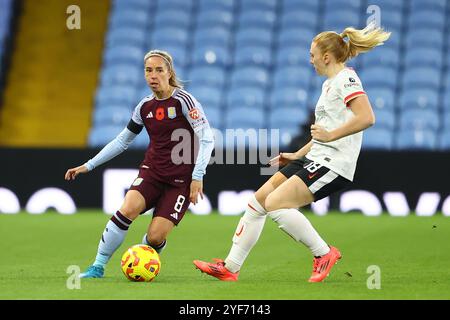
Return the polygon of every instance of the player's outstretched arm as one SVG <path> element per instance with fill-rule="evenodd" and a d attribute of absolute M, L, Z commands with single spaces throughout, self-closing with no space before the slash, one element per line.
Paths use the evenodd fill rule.
<path fill-rule="evenodd" d="M 82 165 L 75 168 L 68 169 L 65 175 L 65 180 L 75 180 L 76 177 L 81 173 L 87 173 L 88 171 L 87 167 L 84 165 Z"/>

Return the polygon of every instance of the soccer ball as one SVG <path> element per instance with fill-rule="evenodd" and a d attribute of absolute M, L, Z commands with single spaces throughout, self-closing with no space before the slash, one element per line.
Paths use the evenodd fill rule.
<path fill-rule="evenodd" d="M 131 281 L 150 282 L 157 276 L 160 271 L 161 265 L 159 254 L 151 247 L 147 245 L 142 244 L 138 244 L 131 247 L 123 254 L 121 261 L 121 268 L 125 276 Z"/>

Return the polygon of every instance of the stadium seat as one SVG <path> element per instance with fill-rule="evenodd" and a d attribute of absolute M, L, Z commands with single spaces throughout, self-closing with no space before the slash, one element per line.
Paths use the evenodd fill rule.
<path fill-rule="evenodd" d="M 447 129 L 440 134 L 439 141 L 439 148 L 442 150 L 450 150 L 450 129 Z"/>
<path fill-rule="evenodd" d="M 210 27 L 212 28 L 199 29 L 195 32 L 193 37 L 194 41 L 194 47 L 205 46 L 209 46 L 220 47 L 226 49 L 229 47 L 231 38 L 232 38 L 232 34 L 229 29 L 222 27 Z"/>
<path fill-rule="evenodd" d="M 403 110 L 400 114 L 399 118 L 400 122 L 400 129 L 404 130 L 408 129 L 419 130 L 437 130 L 440 126 L 440 121 L 438 113 L 434 110 L 424 110 L 412 109 L 410 110 Z"/>
<path fill-rule="evenodd" d="M 376 5 L 380 8 L 382 13 L 389 11 L 402 12 L 404 7 L 404 1 L 381 0 L 370 0 L 367 5 Z"/>
<path fill-rule="evenodd" d="M 444 112 L 439 115 L 442 119 L 442 125 L 443 131 L 450 131 L 450 109 L 446 110 L 444 110 Z"/>
<path fill-rule="evenodd" d="M 172 10 L 189 12 L 193 9 L 194 5 L 194 1 L 177 0 L 157 0 L 157 8 L 159 12 L 162 9 L 168 10 Z"/>
<path fill-rule="evenodd" d="M 425 10 L 415 11 L 410 13 L 408 20 L 408 25 L 409 31 L 417 27 L 417 26 L 435 28 L 437 32 L 443 32 L 445 27 L 445 11 Z"/>
<path fill-rule="evenodd" d="M 374 111 L 376 120 L 376 122 L 375 126 L 378 128 L 383 128 L 387 129 L 392 130 L 396 127 L 397 123 L 396 121 L 396 117 L 395 113 L 393 109 L 378 109 Z"/>
<path fill-rule="evenodd" d="M 307 11 L 311 13 L 317 13 L 319 8 L 322 4 L 318 1 L 298 0 L 283 0 L 282 5 L 283 14 L 284 13 L 301 10 L 303 11 Z"/>
<path fill-rule="evenodd" d="M 444 91 L 443 100 L 443 109 L 449 111 L 450 109 L 450 86 L 445 93 Z"/>
<path fill-rule="evenodd" d="M 240 86 L 238 87 L 232 87 L 228 90 L 226 98 L 228 110 L 233 110 L 238 107 L 246 107 L 256 109 L 261 109 L 265 108 L 266 104 L 265 97 L 265 92 L 262 88 L 258 87 L 244 87 Z"/>
<path fill-rule="evenodd" d="M 307 29 L 302 28 L 300 32 L 298 28 L 287 28 L 280 31 L 278 35 L 277 43 L 279 48 L 285 47 L 303 45 L 301 46 L 310 47 L 312 40 L 316 34 L 313 30 Z"/>
<path fill-rule="evenodd" d="M 117 11 L 112 11 L 110 15 L 109 22 L 109 29 L 118 29 L 127 27 L 134 28 L 138 28 L 142 30 L 146 29 L 149 19 L 147 12 L 142 10 L 133 10 L 127 9 L 129 10 Z"/>
<path fill-rule="evenodd" d="M 304 108 L 306 111 L 307 107 L 308 95 L 307 90 L 301 88 L 293 87 L 287 87 L 281 89 L 281 88 L 276 91 L 272 90 L 270 94 L 270 108 L 274 109 L 285 107 Z"/>
<path fill-rule="evenodd" d="M 106 86 L 117 85 L 143 85 L 144 81 L 144 75 L 143 66 L 130 65 L 124 64 L 119 64 L 117 65 L 112 65 L 106 68 L 102 69 L 100 77 L 101 77 L 101 84 Z"/>
<path fill-rule="evenodd" d="M 215 1 L 207 0 L 198 0 L 198 8 L 201 10 L 207 10 L 216 9 L 222 11 L 232 12 L 234 10 L 235 4 L 238 3 L 234 0 L 213 0 Z"/>
<path fill-rule="evenodd" d="M 411 48 L 406 51 L 404 58 L 404 64 L 407 69 L 409 66 L 418 67 L 432 67 L 440 69 L 443 67 L 443 61 L 442 50 L 437 50 L 433 48 Z"/>
<path fill-rule="evenodd" d="M 94 109 L 94 113 L 93 122 L 94 126 L 109 125 L 114 125 L 121 126 L 125 127 L 131 118 L 132 114 L 131 108 L 128 107 L 110 106 L 105 108 L 98 108 Z"/>
<path fill-rule="evenodd" d="M 156 49 L 160 49 L 166 51 L 172 56 L 174 65 L 177 70 L 178 74 L 182 75 L 180 69 L 188 66 L 190 61 L 188 52 L 186 47 L 185 46 L 175 45 L 163 44 L 165 45 L 161 45 Z"/>
<path fill-rule="evenodd" d="M 179 9 L 168 8 L 164 7 L 158 9 L 156 13 L 153 18 L 154 19 L 153 24 L 153 28 L 158 28 L 158 29 L 167 27 L 171 27 L 185 29 L 189 29 L 191 25 L 192 21 L 190 11 L 186 11 Z M 190 1 L 184 1 L 187 3 Z"/>
<path fill-rule="evenodd" d="M 232 60 L 229 50 L 220 47 L 214 46 L 200 46 L 194 48 L 193 56 L 192 57 L 194 64 L 200 65 L 204 64 L 209 65 L 218 65 L 226 67 L 231 64 Z"/>
<path fill-rule="evenodd" d="M 434 110 L 438 108 L 439 104 L 439 98 L 438 91 L 430 89 L 411 89 L 407 88 L 400 94 L 399 101 L 399 107 L 403 110 L 408 110 L 417 108 L 418 109 L 429 109 Z"/>
<path fill-rule="evenodd" d="M 425 1 L 421 0 L 409 0 L 410 10 L 414 12 L 419 11 L 426 10 L 431 9 L 429 10 L 440 11 L 445 12 L 446 6 L 446 0 L 429 0 Z"/>
<path fill-rule="evenodd" d="M 410 49 L 427 48 L 438 50 L 442 50 L 444 46 L 444 40 L 443 33 L 440 32 L 436 32 L 436 29 L 430 28 L 425 28 L 421 27 L 419 28 L 415 28 L 407 32 L 405 36 L 405 44 L 406 54 Z"/>
<path fill-rule="evenodd" d="M 237 87 L 240 86 L 259 86 L 264 89 L 268 84 L 269 80 L 269 74 L 265 68 L 254 66 L 247 66 L 249 67 L 242 66 L 244 67 L 239 67 L 232 71 L 230 75 L 230 80 L 232 85 Z"/>
<path fill-rule="evenodd" d="M 377 66 L 388 66 L 396 68 L 400 65 L 400 54 L 398 50 L 394 48 L 385 46 L 383 46 L 374 49 L 370 54 L 362 54 L 361 61 L 364 67 Z"/>
<path fill-rule="evenodd" d="M 138 10 L 149 11 L 154 8 L 154 3 L 153 1 L 143 0 L 113 0 L 112 10 L 117 11 L 122 11 L 127 9 Z"/>
<path fill-rule="evenodd" d="M 257 129 L 266 128 L 265 117 L 264 110 L 256 108 L 246 107 L 235 107 L 231 108 L 228 108 L 225 115 L 225 128 L 229 129 L 233 128 L 238 129 L 236 128 L 246 129 L 253 128 Z"/>
<path fill-rule="evenodd" d="M 120 29 L 111 29 L 108 33 L 107 37 L 106 42 L 107 47 L 115 47 L 131 45 L 136 47 L 143 48 L 146 42 L 147 34 L 140 28 L 122 28 Z"/>
<path fill-rule="evenodd" d="M 144 57 L 145 53 L 141 48 L 127 45 L 121 45 L 123 46 L 112 47 L 106 48 L 104 55 L 103 60 L 104 65 L 108 67 L 112 67 L 118 64 L 128 63 L 135 66 L 139 65 L 143 66 Z"/>
<path fill-rule="evenodd" d="M 134 86 L 127 86 L 122 85 L 118 86 L 102 86 L 97 90 L 95 100 L 96 104 L 96 108 L 107 108 L 111 105 L 123 105 L 127 106 L 131 108 L 137 104 L 136 95 L 136 91 Z"/>
<path fill-rule="evenodd" d="M 407 129 L 405 130 L 400 130 L 397 134 L 396 145 L 398 149 L 403 150 L 432 150 L 436 149 L 437 145 L 437 136 L 435 132 L 430 130 L 413 130 Z"/>
<path fill-rule="evenodd" d="M 394 33 L 398 33 L 402 31 L 404 19 L 404 15 L 401 11 L 389 10 L 385 10 L 381 9 L 381 26 L 386 30 Z M 369 3 L 372 4 L 372 2 Z"/>
<path fill-rule="evenodd" d="M 204 107 L 204 111 L 207 119 L 209 123 L 212 128 L 222 129 L 223 125 L 222 126 L 224 112 L 223 111 L 223 110 L 218 108 Z"/>
<path fill-rule="evenodd" d="M 157 48 L 167 46 L 171 46 L 182 47 L 186 46 L 189 40 L 191 35 L 185 30 L 181 28 L 175 27 L 165 27 L 161 28 L 155 28 L 152 33 L 150 38 L 151 40 L 151 48 Z"/>
<path fill-rule="evenodd" d="M 284 47 L 279 48 L 276 53 L 276 63 L 278 67 L 285 66 L 289 66 L 287 65 L 294 66 L 294 65 L 301 66 L 311 66 L 309 60 L 310 62 L 310 57 L 309 46 L 301 45 L 297 46 Z"/>
<path fill-rule="evenodd" d="M 252 9 L 254 10 L 242 11 L 238 18 L 238 25 L 240 29 L 245 28 L 260 28 L 268 30 L 272 30 L 274 28 L 276 20 L 276 14 L 272 11 L 257 9 Z"/>
<path fill-rule="evenodd" d="M 350 0 L 326 0 L 324 1 L 325 7 L 324 5 L 325 12 L 329 12 L 338 11 L 343 9 L 359 14 L 361 10 L 361 3 L 360 1 Z"/>
<path fill-rule="evenodd" d="M 347 26 L 352 26 L 358 29 L 361 27 L 360 22 L 361 18 L 359 12 L 353 12 L 346 9 L 344 10 L 341 8 L 340 10 L 336 10 L 326 11 L 323 18 L 323 30 L 331 30 L 335 31 L 339 33 L 343 31 Z"/>
<path fill-rule="evenodd" d="M 413 67 L 415 68 L 410 68 L 405 71 L 402 78 L 402 86 L 404 89 L 409 88 L 407 89 L 414 88 L 428 88 L 436 90 L 440 89 L 441 83 L 441 70 L 439 69 L 428 67 Z"/>
<path fill-rule="evenodd" d="M 269 67 L 272 63 L 272 55 L 270 47 L 256 46 L 251 46 L 241 47 L 237 46 L 234 57 L 234 63 L 236 66 L 253 65 L 258 66 Z"/>
<path fill-rule="evenodd" d="M 221 108 L 223 103 L 222 96 L 222 90 L 216 87 L 206 86 L 201 84 L 197 85 L 195 82 L 195 85 L 189 86 L 188 91 L 206 108 L 217 109 Z"/>
<path fill-rule="evenodd" d="M 210 10 L 205 10 L 198 13 L 196 20 L 196 24 L 197 30 L 201 30 L 218 27 L 228 29 L 228 30 L 233 26 L 234 18 L 232 12 L 223 11 L 215 9 Z"/>
<path fill-rule="evenodd" d="M 92 127 L 88 137 L 88 145 L 91 147 L 103 147 L 115 138 L 124 128 L 124 127 L 120 125 L 116 126 L 112 125 L 107 125 L 105 126 L 96 126 Z"/>
<path fill-rule="evenodd" d="M 303 124 L 307 123 L 309 119 L 309 112 L 306 108 L 302 108 L 298 107 L 299 108 L 289 107 L 286 108 L 282 107 L 277 108 L 272 108 L 269 114 L 269 128 L 277 128 L 277 129 L 285 127 L 294 127 Z"/>
<path fill-rule="evenodd" d="M 269 0 L 246 0 L 240 2 L 240 10 L 245 11 L 250 11 L 255 9 L 256 8 L 266 11 L 275 11 L 277 7 L 277 1 Z"/>
<path fill-rule="evenodd" d="M 275 70 L 272 76 L 273 80 L 273 87 L 275 88 L 292 87 L 296 87 L 305 89 L 309 88 L 311 82 L 311 78 L 313 74 L 313 69 L 309 66 L 291 66 L 281 67 Z"/>
<path fill-rule="evenodd" d="M 286 148 L 291 144 L 293 139 L 297 137 L 300 134 L 302 134 L 301 127 L 297 125 L 298 126 L 287 126 L 280 128 L 279 127 L 280 147 L 282 150 Z M 296 152 L 293 150 L 286 150 L 289 152 Z M 302 147 L 303 146 L 298 146 L 297 150 L 298 149 Z"/>
<path fill-rule="evenodd" d="M 235 34 L 235 47 L 238 49 L 248 46 L 260 46 L 270 48 L 272 44 L 273 40 L 273 33 L 270 29 L 252 28 L 240 28 Z"/>
<path fill-rule="evenodd" d="M 225 83 L 226 78 L 225 71 L 223 68 L 216 66 L 205 65 L 203 66 L 193 67 L 190 71 L 187 80 L 191 83 L 195 85 L 204 85 L 213 86 L 219 88 L 223 87 Z"/>
<path fill-rule="evenodd" d="M 281 17 L 280 16 L 281 22 L 281 29 L 297 29 L 297 33 L 299 29 L 307 30 L 315 33 L 317 28 L 318 22 L 318 15 L 316 10 L 312 12 L 301 9 L 302 10 L 293 10 L 285 11 Z"/>
<path fill-rule="evenodd" d="M 372 67 L 367 67 L 362 70 L 359 74 L 361 80 L 366 89 L 370 89 L 372 87 L 382 88 L 395 89 L 397 85 L 397 71 L 389 67 L 384 67 L 370 66 Z"/>
<path fill-rule="evenodd" d="M 389 150 L 393 149 L 394 145 L 394 138 L 393 131 L 389 129 L 384 128 L 375 126 L 365 130 L 363 134 L 362 149 L 381 150 L 379 149 Z"/>
<path fill-rule="evenodd" d="M 368 90 L 366 90 L 366 92 L 373 108 L 376 110 L 393 110 L 395 106 L 395 101 L 394 90 L 390 88 L 382 88 L 372 87 Z"/>

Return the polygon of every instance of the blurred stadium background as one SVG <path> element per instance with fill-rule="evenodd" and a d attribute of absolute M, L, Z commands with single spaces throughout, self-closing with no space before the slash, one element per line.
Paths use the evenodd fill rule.
<path fill-rule="evenodd" d="M 449 299 L 448 268 L 436 267 L 436 260 L 442 266 L 448 265 L 450 200 L 450 52 L 450 2 L 444 0 L 67 0 L 0 0 L 0 236 L 0 250 L 7 258 L 0 261 L 0 298 L 13 299 L 346 299 Z M 323 287 L 306 284 L 310 271 L 310 253 L 291 241 L 272 223 L 267 223 L 260 240 L 249 258 L 237 284 L 224 283 L 200 277 L 190 261 L 226 255 L 233 231 L 246 205 L 248 196 L 268 178 L 260 173 L 263 161 L 248 163 L 250 148 L 245 149 L 246 164 L 211 164 L 205 177 L 205 200 L 193 207 L 171 239 L 163 257 L 163 272 L 150 287 L 131 284 L 119 273 L 119 253 L 114 255 L 103 282 L 82 282 L 82 290 L 68 290 L 66 269 L 69 264 L 83 268 L 90 264 L 107 218 L 102 213 L 117 210 L 142 158 L 149 141 L 145 133 L 140 134 L 131 149 L 104 165 L 72 182 L 63 180 L 66 169 L 82 164 L 126 126 L 133 109 L 142 97 L 150 93 L 144 82 L 143 56 L 149 49 L 166 49 L 173 55 L 177 72 L 187 87 L 203 105 L 211 125 L 220 133 L 229 128 L 280 129 L 280 150 L 294 151 L 309 139 L 309 126 L 322 81 L 309 64 L 310 40 L 321 30 L 341 31 L 348 26 L 363 28 L 373 17 L 380 17 L 381 25 L 393 34 L 386 44 L 349 62 L 360 75 L 376 115 L 377 123 L 366 131 L 354 183 L 351 188 L 315 203 L 305 211 L 311 221 L 329 241 L 342 249 L 345 258 Z M 143 218 L 136 221 L 121 250 L 140 241 L 150 219 Z M 368 290 L 366 268 L 374 264 L 382 269 L 382 290 Z M 214 155 L 236 147 L 227 139 L 224 146 L 218 146 Z M 80 29 L 69 27 L 75 24 L 79 7 Z"/>
<path fill-rule="evenodd" d="M 98 172 L 71 185 L 58 180 L 67 168 L 84 162 L 123 129 L 130 117 L 131 112 L 142 97 L 150 93 L 143 76 L 142 58 L 148 50 L 156 48 L 167 50 L 173 55 L 177 73 L 186 86 L 203 105 L 211 125 L 220 133 L 229 128 L 280 129 L 280 150 L 294 150 L 309 138 L 309 124 L 324 79 L 315 75 L 309 63 L 310 40 L 321 30 L 341 31 L 348 26 L 363 28 L 369 20 L 378 17 L 385 29 L 392 32 L 391 39 L 383 46 L 350 62 L 360 75 L 376 115 L 377 123 L 364 133 L 363 149 L 354 189 L 369 190 L 377 196 L 382 209 L 387 210 L 383 200 L 387 191 L 406 193 L 406 199 L 397 193 L 392 199 L 399 199 L 413 208 L 420 203 L 420 197 L 425 191 L 426 205 L 433 199 L 434 212 L 441 210 L 450 215 L 450 201 L 444 201 L 448 194 L 447 182 L 450 144 L 450 59 L 449 48 L 450 4 L 445 0 L 131 0 L 94 1 L 44 0 L 0 0 L 0 48 L 1 66 L 0 147 L 1 157 L 0 196 L 8 197 L 11 209 L 24 208 L 31 195 L 40 188 L 52 186 L 68 191 L 79 207 L 102 207 L 102 166 Z M 253 166 L 230 166 L 216 171 L 213 164 L 206 179 L 215 196 L 228 185 L 235 191 L 256 188 L 264 179 Z M 149 141 L 143 132 L 132 145 L 132 150 L 112 161 L 107 167 L 136 168 Z M 71 19 L 70 4 L 80 8 L 80 29 L 69 29 L 66 22 Z M 430 170 L 438 170 L 440 178 L 426 174 Z M 27 170 L 42 178 L 32 180 Z M 78 194 L 90 189 L 96 189 L 86 196 Z M 218 207 L 217 200 L 212 200 L 213 207 Z M 94 187 L 88 189 L 82 180 Z M 0 211 L 7 211 L 5 203 Z"/>

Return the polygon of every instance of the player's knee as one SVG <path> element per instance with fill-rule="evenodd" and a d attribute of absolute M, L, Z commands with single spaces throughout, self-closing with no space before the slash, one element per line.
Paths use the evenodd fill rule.
<path fill-rule="evenodd" d="M 264 204 L 264 206 L 267 212 L 273 211 L 279 209 L 280 202 L 281 200 L 279 196 L 278 196 L 274 193 L 270 193 L 266 198 Z"/>
<path fill-rule="evenodd" d="M 156 232 L 155 233 L 147 235 L 147 242 L 153 247 L 157 247 L 163 243 L 165 239 L 166 238 L 164 234 Z"/>
<path fill-rule="evenodd" d="M 123 205 L 120 209 L 121 214 L 128 218 L 128 219 L 132 220 L 136 219 L 139 215 L 140 213 L 138 209 L 132 206 Z"/>

